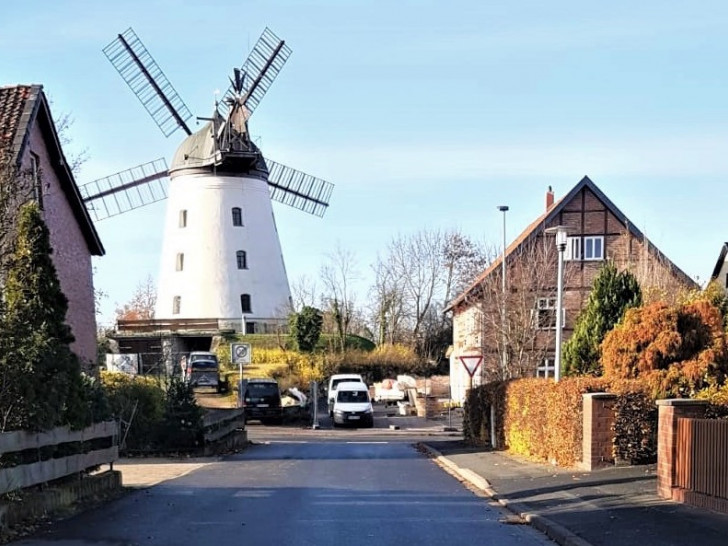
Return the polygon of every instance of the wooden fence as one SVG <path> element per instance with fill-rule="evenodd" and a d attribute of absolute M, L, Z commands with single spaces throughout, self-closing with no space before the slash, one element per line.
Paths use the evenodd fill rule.
<path fill-rule="evenodd" d="M 703 495 L 728 500 L 728 420 L 715 420 L 679 418 L 677 424 L 677 443 L 675 455 L 675 486 L 679 488 Z"/>
<path fill-rule="evenodd" d="M 114 420 L 95 424 L 83 430 L 73 431 L 65 427 L 59 427 L 46 432 L 34 433 L 19 431 L 0 433 L 0 494 L 19 489 L 47 482 L 83 471 L 102 464 L 111 464 L 118 459 L 119 427 Z M 106 439 L 105 446 L 87 452 L 54 458 L 50 457 L 42 461 L 41 450 L 51 452 L 63 444 L 75 444 L 100 440 Z M 24 460 L 37 459 L 32 462 L 19 463 L 14 466 L 6 467 L 12 459 Z"/>

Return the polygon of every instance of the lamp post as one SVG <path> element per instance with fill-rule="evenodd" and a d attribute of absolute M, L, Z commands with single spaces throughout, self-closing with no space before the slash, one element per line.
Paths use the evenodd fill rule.
<path fill-rule="evenodd" d="M 499 211 L 503 213 L 503 243 L 502 266 L 502 302 L 501 313 L 502 345 L 501 365 L 502 369 L 502 379 L 506 379 L 507 361 L 507 350 L 506 321 L 506 212 L 510 209 L 505 204 L 497 207 Z"/>
<path fill-rule="evenodd" d="M 555 240 L 558 253 L 557 284 L 556 328 L 555 343 L 554 374 L 555 382 L 558 382 L 560 378 L 562 334 L 563 300 L 563 269 L 564 253 L 566 249 L 567 241 L 567 234 L 570 228 L 560 225 L 545 230 L 546 232 L 555 234 Z"/>

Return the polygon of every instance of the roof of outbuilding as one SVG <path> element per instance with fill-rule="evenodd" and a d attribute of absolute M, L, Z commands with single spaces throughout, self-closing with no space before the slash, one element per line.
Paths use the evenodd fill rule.
<path fill-rule="evenodd" d="M 20 165 L 31 134 L 30 130 L 36 122 L 42 133 L 51 163 L 56 172 L 61 186 L 86 241 L 89 251 L 93 255 L 102 256 L 105 251 L 84 203 L 62 150 L 57 132 L 50 112 L 50 108 L 41 85 L 0 85 L 0 155 L 9 154 L 10 161 Z"/>

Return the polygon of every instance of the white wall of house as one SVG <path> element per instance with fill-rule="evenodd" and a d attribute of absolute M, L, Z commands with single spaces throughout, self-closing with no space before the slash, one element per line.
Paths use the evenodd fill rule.
<path fill-rule="evenodd" d="M 470 377 L 460 358 L 462 356 L 482 355 L 482 349 L 480 312 L 474 305 L 454 313 L 453 320 L 453 350 L 450 356 L 450 378 L 451 398 L 461 404 L 464 403 L 467 391 L 470 387 Z M 481 384 L 481 369 L 478 369 L 473 378 L 473 387 Z"/>

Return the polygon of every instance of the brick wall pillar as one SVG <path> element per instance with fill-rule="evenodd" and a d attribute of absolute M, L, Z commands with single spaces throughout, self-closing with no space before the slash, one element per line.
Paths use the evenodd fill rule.
<path fill-rule="evenodd" d="M 614 410 L 617 396 L 609 393 L 589 393 L 583 395 L 583 438 L 581 467 L 589 472 L 598 467 L 613 463 L 614 459 L 612 451 L 614 433 L 612 429 L 615 417 Z"/>
<path fill-rule="evenodd" d="M 703 400 L 681 399 L 665 399 L 657 401 L 659 415 L 658 420 L 658 446 L 657 469 L 657 494 L 661 497 L 672 500 L 675 481 L 675 463 L 677 444 L 677 418 L 704 418 L 707 401 Z"/>

